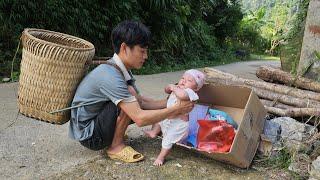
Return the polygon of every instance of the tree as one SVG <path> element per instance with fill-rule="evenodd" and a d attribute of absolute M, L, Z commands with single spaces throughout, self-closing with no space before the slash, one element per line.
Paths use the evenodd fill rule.
<path fill-rule="evenodd" d="M 306 21 L 305 32 L 304 34 L 302 47 L 299 65 L 298 67 L 298 71 L 300 75 L 305 75 L 306 77 L 320 81 L 320 26 L 320 12 L 319 10 L 320 6 L 320 2 L 317 0 L 311 0 L 309 4 L 308 13 Z"/>

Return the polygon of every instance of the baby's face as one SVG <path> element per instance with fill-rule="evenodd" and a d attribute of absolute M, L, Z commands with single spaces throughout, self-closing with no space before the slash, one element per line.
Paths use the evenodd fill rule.
<path fill-rule="evenodd" d="M 192 78 L 194 77 L 188 74 L 184 74 L 181 79 L 180 79 L 178 83 L 178 87 L 182 88 L 184 89 L 189 88 L 195 91 L 197 90 L 197 84 L 194 78 Z"/>

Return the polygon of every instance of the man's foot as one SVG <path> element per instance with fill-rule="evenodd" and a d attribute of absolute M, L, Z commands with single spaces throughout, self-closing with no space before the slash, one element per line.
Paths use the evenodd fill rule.
<path fill-rule="evenodd" d="M 156 137 L 158 133 L 156 131 L 152 130 L 144 130 L 142 131 L 146 134 L 145 135 L 151 138 L 155 138 Z"/>
<path fill-rule="evenodd" d="M 110 154 L 108 153 L 112 154 L 115 154 L 121 151 L 125 146 L 125 144 L 123 143 L 116 146 L 113 146 L 107 149 L 107 153 Z"/>
<path fill-rule="evenodd" d="M 160 158 L 158 158 L 154 161 L 153 165 L 156 166 L 162 166 L 164 162 L 164 159 Z"/>
<path fill-rule="evenodd" d="M 116 160 L 120 160 L 127 163 L 131 163 L 138 162 L 144 159 L 144 156 L 140 153 L 136 151 L 131 147 L 130 146 L 126 146 L 118 152 L 117 153 L 113 153 L 107 152 L 107 156 L 108 155 L 110 159 Z"/>

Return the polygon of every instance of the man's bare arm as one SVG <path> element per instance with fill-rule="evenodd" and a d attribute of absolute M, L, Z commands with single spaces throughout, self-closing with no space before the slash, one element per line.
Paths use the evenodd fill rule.
<path fill-rule="evenodd" d="M 176 117 L 180 115 L 185 114 L 191 111 L 193 107 L 193 103 L 189 101 L 182 101 L 179 103 L 171 107 L 162 109 L 154 110 L 145 110 L 141 109 L 139 104 L 136 100 L 135 102 L 120 102 L 118 105 L 139 127 L 154 124 L 159 122 L 169 117 Z"/>
<path fill-rule="evenodd" d="M 138 98 L 136 95 L 136 99 L 137 98 L 140 105 L 142 109 L 146 110 L 150 110 L 161 109 L 166 108 L 167 100 L 168 99 L 156 100 L 142 96 L 138 95 Z"/>
<path fill-rule="evenodd" d="M 135 96 L 139 103 L 141 108 L 146 110 L 161 109 L 165 108 L 166 106 L 167 101 L 166 99 L 160 100 L 155 100 L 151 98 L 143 96 L 140 95 L 136 93 L 135 89 L 131 86 L 128 86 L 128 89 L 131 94 Z"/>

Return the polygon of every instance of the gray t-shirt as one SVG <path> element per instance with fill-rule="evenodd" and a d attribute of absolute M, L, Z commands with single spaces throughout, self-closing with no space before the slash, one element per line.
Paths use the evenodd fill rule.
<path fill-rule="evenodd" d="M 76 106 L 86 104 L 90 105 L 81 106 L 73 109 L 71 109 L 71 116 L 69 128 L 69 136 L 73 139 L 80 141 L 84 140 L 92 136 L 94 127 L 94 119 L 100 112 L 107 101 L 112 101 L 116 106 L 120 101 L 129 102 L 136 101 L 136 98 L 129 93 L 127 83 L 122 74 L 115 67 L 105 64 L 101 64 L 85 76 L 78 87 L 72 102 L 72 106 Z M 134 88 L 136 89 L 133 77 L 131 72 L 125 72 L 130 75 Z M 114 57 L 110 62 L 115 63 Z M 116 64 L 120 64 L 118 59 Z M 127 70 L 122 69 L 123 72 Z M 123 65 L 121 61 L 120 60 L 121 65 Z M 128 79 L 128 76 L 125 78 Z"/>

